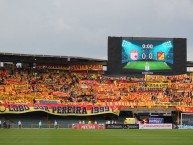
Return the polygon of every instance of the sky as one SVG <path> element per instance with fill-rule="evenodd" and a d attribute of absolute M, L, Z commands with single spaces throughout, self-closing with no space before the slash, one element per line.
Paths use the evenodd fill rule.
<path fill-rule="evenodd" d="M 179 38 L 187 38 L 187 61 L 193 61 L 193 0 L 0 0 L 0 52 L 11 53 L 33 54 L 46 55 L 73 56 L 103 59 L 107 59 L 107 44 L 108 36 L 141 37 L 156 37 Z"/>

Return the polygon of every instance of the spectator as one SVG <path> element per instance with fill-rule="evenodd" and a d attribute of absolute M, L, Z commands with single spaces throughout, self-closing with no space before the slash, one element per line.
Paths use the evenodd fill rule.
<path fill-rule="evenodd" d="M 39 127 L 41 130 L 42 126 L 42 123 L 40 119 L 39 123 Z"/>
<path fill-rule="evenodd" d="M 55 120 L 54 124 L 54 128 L 57 129 L 58 127 L 57 121 Z"/>
<path fill-rule="evenodd" d="M 7 122 L 5 120 L 3 123 L 3 128 L 7 128 Z"/>
<path fill-rule="evenodd" d="M 20 120 L 18 122 L 18 128 L 22 128 L 22 124 Z"/>

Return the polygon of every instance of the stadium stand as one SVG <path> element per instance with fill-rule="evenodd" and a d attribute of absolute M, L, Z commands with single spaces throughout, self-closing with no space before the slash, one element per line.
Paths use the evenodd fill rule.
<path fill-rule="evenodd" d="M 192 103 L 192 80 L 191 76 L 185 75 L 177 76 L 180 78 L 176 79 L 176 76 L 172 77 L 162 77 L 158 83 L 156 80 L 158 78 L 153 79 L 150 75 L 146 79 L 133 81 L 134 80 L 116 80 L 104 78 L 101 74 L 89 73 L 71 73 L 60 71 L 53 70 L 49 70 L 49 72 L 41 72 L 34 70 L 30 72 L 22 70 L 17 70 L 11 74 L 8 70 L 0 70 L 0 77 L 1 83 L 0 87 L 1 103 L 28 104 L 33 103 L 38 103 L 40 99 L 47 100 L 51 100 L 45 103 L 60 103 L 65 104 L 70 102 L 73 103 L 81 103 L 85 102 L 92 105 L 93 104 L 111 102 L 115 102 L 119 101 L 122 102 L 126 101 L 130 106 L 135 105 L 141 106 L 146 105 L 144 106 L 159 104 L 163 102 L 170 104 L 191 105 Z M 167 81 L 164 80 L 167 78 Z"/>
<path fill-rule="evenodd" d="M 192 74 L 186 74 L 174 76 L 158 76 L 147 75 L 139 77 L 113 77 L 104 75 L 104 71 L 100 69 L 100 71 L 87 68 L 86 70 L 69 70 L 58 68 L 58 64 L 54 64 L 52 69 L 47 66 L 35 67 L 27 67 L 29 68 L 10 66 L 12 67 L 1 67 L 0 72 L 0 105 L 5 104 L 51 104 L 74 105 L 88 105 L 86 106 L 99 105 L 105 106 L 114 105 L 112 106 L 118 105 L 122 107 L 122 111 L 126 111 L 130 110 L 134 113 L 142 108 L 144 109 L 158 108 L 158 111 L 171 108 L 171 111 L 176 111 L 176 106 L 193 106 L 193 97 L 192 90 L 193 86 L 192 79 L 193 78 Z M 41 120 L 44 128 L 52 128 L 55 120 L 57 120 L 60 128 L 65 128 L 69 127 L 69 124 L 77 123 L 81 120 L 90 120 L 94 122 L 95 120 L 99 123 L 104 123 L 108 120 L 115 120 L 119 123 L 123 122 L 125 117 L 129 115 L 123 115 L 119 117 L 113 115 L 85 117 L 78 116 L 60 116 L 50 115 L 44 112 L 30 112 L 32 113 L 16 114 L 2 114 L 0 119 L 2 121 L 9 121 L 10 127 L 16 127 L 19 120 L 22 122 L 23 127 L 30 128 L 37 128 L 39 120 Z M 172 122 L 172 116 L 170 119 L 165 122 Z M 135 117 L 132 113 L 128 116 Z"/>

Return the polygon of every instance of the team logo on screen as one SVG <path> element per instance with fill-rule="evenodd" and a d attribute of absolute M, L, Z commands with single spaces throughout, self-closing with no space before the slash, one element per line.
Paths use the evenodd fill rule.
<path fill-rule="evenodd" d="M 137 60 L 138 58 L 138 51 L 136 50 L 131 50 L 130 52 L 130 56 L 131 60 Z"/>
<path fill-rule="evenodd" d="M 157 60 L 164 60 L 165 56 L 164 52 L 157 52 Z"/>

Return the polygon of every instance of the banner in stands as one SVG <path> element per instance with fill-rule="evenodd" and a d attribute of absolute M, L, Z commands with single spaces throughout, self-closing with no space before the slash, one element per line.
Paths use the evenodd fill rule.
<path fill-rule="evenodd" d="M 101 65 L 72 65 L 71 67 L 70 65 L 70 70 L 74 71 L 81 70 L 81 71 L 84 70 L 103 70 L 103 66 Z"/>
<path fill-rule="evenodd" d="M 41 99 L 37 99 L 35 100 L 37 104 L 61 104 L 60 100 L 47 100 Z"/>
<path fill-rule="evenodd" d="M 36 64 L 36 67 L 39 68 L 54 69 L 66 70 L 77 71 L 93 70 L 97 70 L 102 71 L 103 69 L 103 65 L 72 65 L 70 66 L 64 65 L 48 64 Z"/>
<path fill-rule="evenodd" d="M 37 62 L 36 66 L 37 68 L 41 68 L 42 70 L 42 68 L 49 69 L 56 69 L 65 70 L 69 70 L 69 66 L 65 65 L 49 64 L 38 64 Z"/>
<path fill-rule="evenodd" d="M 176 106 L 176 110 L 183 112 L 189 113 L 193 113 L 193 106 Z"/>
<path fill-rule="evenodd" d="M 95 80 L 79 80 L 79 83 L 82 84 L 96 84 L 99 83 Z"/>
<path fill-rule="evenodd" d="M 94 115 L 105 114 L 110 113 L 119 116 L 120 111 L 121 107 L 119 106 L 91 106 L 93 105 L 87 106 L 80 105 L 74 106 L 58 104 L 25 104 L 27 105 L 21 104 L 0 104 L 0 114 L 8 114 L 10 113 L 15 114 L 31 112 L 37 111 L 41 111 L 46 112 L 50 114 L 64 116 L 72 116 L 70 115 L 77 116 L 87 116 Z"/>
<path fill-rule="evenodd" d="M 167 83 L 156 83 L 148 82 L 147 84 L 146 82 L 146 87 L 153 88 L 166 88 L 171 84 Z"/>

